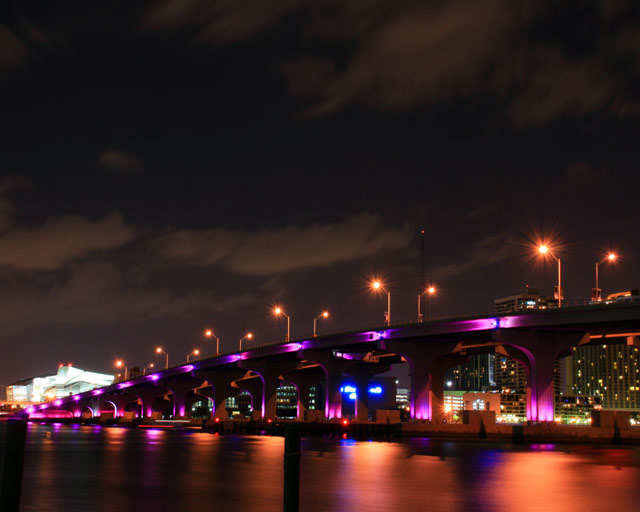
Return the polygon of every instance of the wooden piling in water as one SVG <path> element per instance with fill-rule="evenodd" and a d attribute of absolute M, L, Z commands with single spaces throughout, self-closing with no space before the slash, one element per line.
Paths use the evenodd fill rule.
<path fill-rule="evenodd" d="M 2 423 L 2 429 L 5 436 L 0 436 L 0 440 L 4 445 L 4 454 L 0 461 L 2 468 L 0 486 L 0 511 L 5 512 L 18 512 L 20 507 L 20 499 L 22 483 L 23 467 L 27 425 L 27 421 L 20 419 L 10 419 Z"/>
<path fill-rule="evenodd" d="M 300 430 L 299 425 L 293 424 L 288 424 L 285 429 L 284 458 L 284 498 L 283 502 L 284 506 L 284 512 L 299 512 L 299 496 L 301 441 L 300 440 Z"/>

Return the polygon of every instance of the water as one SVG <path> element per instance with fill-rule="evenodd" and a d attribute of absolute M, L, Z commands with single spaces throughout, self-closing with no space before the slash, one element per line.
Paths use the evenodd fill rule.
<path fill-rule="evenodd" d="M 543 445 L 516 445 L 500 441 L 448 441 L 424 439 L 376 442 L 312 438 L 302 441 L 300 510 L 305 512 L 450 511 L 538 511 L 637 510 L 640 499 L 640 446 Z M 276 437 L 218 435 L 189 430 L 130 429 L 110 427 L 30 424 L 27 442 L 22 504 L 22 512 L 165 511 L 282 511 L 283 439 Z"/>

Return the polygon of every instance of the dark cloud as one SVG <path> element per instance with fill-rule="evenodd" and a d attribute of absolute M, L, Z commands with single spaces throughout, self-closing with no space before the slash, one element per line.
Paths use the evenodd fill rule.
<path fill-rule="evenodd" d="M 28 52 L 27 46 L 21 41 L 10 31 L 0 23 L 0 72 L 10 70 L 20 65 L 23 59 L 27 56 Z"/>
<path fill-rule="evenodd" d="M 514 239 L 512 234 L 504 232 L 482 238 L 476 240 L 471 248 L 468 252 L 469 256 L 464 261 L 438 265 L 433 267 L 433 274 L 438 282 L 446 281 L 449 278 L 457 276 L 470 275 L 474 272 L 505 261 L 514 256 Z"/>
<path fill-rule="evenodd" d="M 124 172 L 137 172 L 141 171 L 143 167 L 143 163 L 141 159 L 130 153 L 120 150 L 109 148 L 100 153 L 99 162 L 103 168 L 113 171 Z"/>
<path fill-rule="evenodd" d="M 291 226 L 264 229 L 256 232 L 237 231 L 225 229 L 179 230 L 157 238 L 151 243 L 161 255 L 168 260 L 204 266 L 220 263 L 238 274 L 264 276 L 321 267 L 373 256 L 384 252 L 407 248 L 411 236 L 407 227 L 396 228 L 385 226 L 380 216 L 364 213 L 335 224 L 316 224 L 308 226 Z"/>
<path fill-rule="evenodd" d="M 202 42 L 227 43 L 238 41 L 244 39 L 272 26 L 280 20 L 283 15 L 306 2 L 301 0 L 250 0 L 242 2 L 237 2 L 233 0 L 220 0 L 216 1 L 202 0 L 167 0 L 156 6 L 143 18 L 142 27 L 146 29 L 178 30 L 186 27 L 192 29 L 196 33 L 195 39 Z"/>
<path fill-rule="evenodd" d="M 53 285 L 46 288 L 22 283 L 14 288 L 5 286 L 0 293 L 0 330 L 4 336 L 20 333 L 29 328 L 60 325 L 84 325 L 88 324 L 104 326 L 135 321 L 139 322 L 163 318 L 176 318 L 192 312 L 203 312 L 214 313 L 245 305 L 254 300 L 250 294 L 240 294 L 220 299 L 214 297 L 212 293 L 197 290 L 181 295 L 175 295 L 165 288 L 140 287 L 128 283 L 115 265 L 102 261 L 91 261 L 74 266 L 70 278 L 58 281 Z"/>
<path fill-rule="evenodd" d="M 511 116 L 516 126 L 542 125 L 562 115 L 579 116 L 598 111 L 607 110 L 622 90 L 615 80 L 598 59 L 568 60 L 559 53 L 551 51 L 540 53 L 529 66 L 530 71 L 522 91 L 514 99 L 509 110 Z"/>
<path fill-rule="evenodd" d="M 15 207 L 13 203 L 9 198 L 11 194 L 19 190 L 25 190 L 30 188 L 31 184 L 29 180 L 23 177 L 15 175 L 10 175 L 0 179 L 0 232 L 4 231 L 10 227 L 13 221 L 12 217 L 15 210 Z"/>
<path fill-rule="evenodd" d="M 95 251 L 118 248 L 133 238 L 135 230 L 125 224 L 121 214 L 113 212 L 95 222 L 85 217 L 71 215 L 49 218 L 41 226 L 33 227 L 22 226 L 9 231 L 0 236 L 0 266 L 6 266 L 18 269 L 55 269 L 72 260 L 84 257 Z"/>
<path fill-rule="evenodd" d="M 304 57 L 288 62 L 283 68 L 292 92 L 310 104 L 305 113 L 312 116 L 327 115 L 348 105 L 357 104 L 385 111 L 401 111 L 438 102 L 472 98 L 493 97 L 502 101 L 510 118 L 517 127 L 541 125 L 563 116 L 582 116 L 594 112 L 604 112 L 618 116 L 638 115 L 638 103 L 631 79 L 637 70 L 632 64 L 640 59 L 640 45 L 633 19 L 625 20 L 622 16 L 631 5 L 624 2 L 601 2 L 600 7 L 607 11 L 600 16 L 597 4 L 588 7 L 575 2 L 557 6 L 552 3 L 530 2 L 522 5 L 500 0 L 492 0 L 482 3 L 458 0 L 450 2 L 407 3 L 386 12 L 386 16 L 371 15 L 369 23 L 356 23 L 357 30 L 335 30 L 336 23 L 316 23 L 332 37 L 356 43 L 356 49 L 345 57 Z M 336 18 L 345 16 L 346 7 L 340 6 L 333 11 Z M 559 31 L 563 37 L 555 37 L 554 30 Z"/>

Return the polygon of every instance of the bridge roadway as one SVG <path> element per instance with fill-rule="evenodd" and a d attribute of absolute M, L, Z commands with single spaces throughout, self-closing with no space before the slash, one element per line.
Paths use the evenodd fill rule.
<path fill-rule="evenodd" d="M 368 420 L 368 382 L 377 374 L 388 371 L 391 364 L 407 363 L 411 379 L 411 419 L 439 421 L 443 414 L 443 381 L 447 369 L 463 363 L 469 355 L 489 352 L 507 356 L 523 363 L 527 376 L 527 419 L 534 422 L 554 421 L 553 360 L 569 355 L 573 347 L 587 344 L 622 343 L 640 347 L 640 301 L 627 303 L 532 311 L 525 313 L 470 317 L 387 326 L 271 344 L 198 360 L 34 407 L 32 411 L 46 413 L 62 409 L 78 417 L 86 410 L 97 416 L 108 403 L 115 408 L 115 416 L 123 416 L 126 411 L 138 411 L 142 417 L 152 417 L 153 413 L 172 405 L 174 418 L 188 418 L 192 405 L 205 397 L 213 402 L 213 413 L 216 418 L 225 419 L 225 399 L 245 390 L 251 393 L 256 416 L 264 420 L 276 418 L 276 389 L 284 381 L 298 388 L 298 418 L 305 418 L 310 387 L 323 382 L 325 391 L 324 419 L 341 418 L 342 408 L 340 387 L 345 375 L 351 377 L 357 389 L 356 416 L 359 422 Z"/>

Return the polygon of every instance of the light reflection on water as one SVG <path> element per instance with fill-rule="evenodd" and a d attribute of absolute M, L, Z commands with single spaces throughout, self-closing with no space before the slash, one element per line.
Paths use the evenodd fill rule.
<path fill-rule="evenodd" d="M 640 447 L 535 444 L 513 446 L 510 442 L 416 439 L 388 442 L 311 438 L 303 440 L 300 510 L 307 512 L 410 511 L 533 511 L 635 510 L 640 499 Z M 21 511 L 25 512 L 92 511 L 163 511 L 212 510 L 269 512 L 282 510 L 283 438 L 271 437 L 218 435 L 189 430 L 135 429 L 31 424 L 29 428 Z"/>

